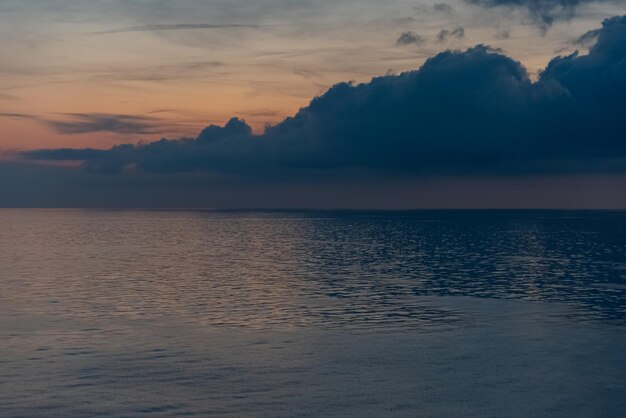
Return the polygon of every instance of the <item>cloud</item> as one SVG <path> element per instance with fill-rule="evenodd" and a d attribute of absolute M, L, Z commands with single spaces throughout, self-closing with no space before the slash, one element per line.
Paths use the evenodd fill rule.
<path fill-rule="evenodd" d="M 436 14 L 438 13 L 443 14 L 450 14 L 454 12 L 454 10 L 452 6 L 446 3 L 436 3 L 429 7 L 423 6 L 414 6 L 414 10 L 419 13 Z"/>
<path fill-rule="evenodd" d="M 340 176 L 363 171 L 399 175 L 491 175 L 600 172 L 626 172 L 626 143 L 624 139 L 623 102 L 626 95 L 626 16 L 606 19 L 588 55 L 573 54 L 552 59 L 534 83 L 520 63 L 487 46 L 479 45 L 464 51 L 445 51 L 427 60 L 420 69 L 398 75 L 386 75 L 362 84 L 339 83 L 292 116 L 256 135 L 243 120 L 234 117 L 224 126 L 210 125 L 194 139 L 162 140 L 146 144 L 116 146 L 108 150 L 68 149 L 30 151 L 22 154 L 25 159 L 83 161 L 86 168 L 93 172 L 179 173 L 196 171 L 258 179 L 276 177 L 294 180 L 301 176 L 332 172 Z"/>
<path fill-rule="evenodd" d="M 221 29 L 252 28 L 258 28 L 260 25 L 248 24 L 148 24 L 146 25 L 141 25 L 104 31 L 94 32 L 95 35 L 123 33 L 140 32 L 172 31 L 185 30 L 198 30 Z"/>
<path fill-rule="evenodd" d="M 437 12 L 448 13 L 454 12 L 453 11 L 454 9 L 449 4 L 445 3 L 437 3 L 433 5 L 433 10 Z"/>
<path fill-rule="evenodd" d="M 580 45 L 587 46 L 596 42 L 598 37 L 600 34 L 601 30 L 599 29 L 594 29 L 596 30 L 592 30 L 588 31 L 582 35 L 575 39 L 574 39 L 572 43 Z"/>
<path fill-rule="evenodd" d="M 608 208 L 623 209 L 626 205 L 626 175 L 584 175 L 516 177 L 507 179 L 463 176 L 459 177 L 403 178 L 382 176 L 378 173 L 355 173 L 351 176 L 332 174 L 324 176 L 320 175 L 308 180 L 286 176 L 274 181 L 250 176 L 244 180 L 212 176 L 208 173 L 188 173 L 162 174 L 141 172 L 104 174 L 79 170 L 68 167 L 0 161 L 0 207 L 18 207 L 171 208 L 281 208 L 311 208 L 336 209 L 340 208 L 395 209 L 438 208 L 521 208 Z"/>
<path fill-rule="evenodd" d="M 423 37 L 412 31 L 407 31 L 402 33 L 395 43 L 398 45 L 420 45 L 426 41 Z"/>
<path fill-rule="evenodd" d="M 268 109 L 260 109 L 258 110 L 250 110 L 241 112 L 241 114 L 245 116 L 260 117 L 269 117 L 274 118 L 282 116 L 282 112 L 276 110 Z"/>
<path fill-rule="evenodd" d="M 485 7 L 510 7 L 521 8 L 525 10 L 533 23 L 539 26 L 544 32 L 558 20 L 568 20 L 573 17 L 577 7 L 583 4 L 591 4 L 599 0 L 465 0 L 466 2 L 479 5 Z"/>
<path fill-rule="evenodd" d="M 33 115 L 23 113 L 5 112 L 0 112 L 0 117 L 10 118 L 17 119 L 38 119 Z"/>
<path fill-rule="evenodd" d="M 0 112 L 0 118 L 27 119 L 33 120 L 44 124 L 58 133 L 63 134 L 79 134 L 99 132 L 108 132 L 124 134 L 151 134 L 158 133 L 159 129 L 163 126 L 163 121 L 155 117 L 117 114 L 91 113 L 77 113 L 61 114 L 62 119 L 57 118 L 53 119 L 49 117 L 35 114 L 3 112 Z"/>
<path fill-rule="evenodd" d="M 151 134 L 156 133 L 157 119 L 151 117 L 115 114 L 87 113 L 76 113 L 74 114 L 68 114 L 69 120 L 44 120 L 46 124 L 57 132 L 63 134 L 80 134 L 98 132 L 109 132 L 127 134 Z"/>
<path fill-rule="evenodd" d="M 448 40 L 450 38 L 463 39 L 465 36 L 465 29 L 462 27 L 458 27 L 452 30 L 443 29 L 438 33 L 437 37 L 437 41 L 440 42 L 444 42 Z"/>
<path fill-rule="evenodd" d="M 175 80 L 206 78 L 209 74 L 211 76 L 228 74 L 223 68 L 226 64 L 221 61 L 213 60 L 211 61 L 196 61 L 182 62 L 174 64 L 145 66 L 122 66 L 110 68 L 104 68 L 100 69 L 91 76 L 91 79 L 97 81 L 107 81 L 112 80 L 157 82 Z M 217 69 L 221 69 L 218 73 Z"/>
<path fill-rule="evenodd" d="M 498 29 L 497 34 L 496 32 L 495 38 L 501 40 L 506 39 L 510 39 L 511 35 L 511 31 L 508 29 Z"/>
<path fill-rule="evenodd" d="M 398 25 L 402 25 L 409 24 L 415 22 L 415 18 L 411 17 L 412 16 L 409 16 L 405 17 L 394 18 L 391 20 L 394 24 Z"/>

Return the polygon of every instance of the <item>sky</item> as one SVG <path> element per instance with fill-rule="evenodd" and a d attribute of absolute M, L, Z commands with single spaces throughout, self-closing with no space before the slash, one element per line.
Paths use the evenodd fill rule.
<path fill-rule="evenodd" d="M 517 207 L 626 208 L 626 138 L 622 115 L 626 98 L 626 3 L 621 0 L 463 0 L 445 1 L 405 0 L 256 0 L 0 0 L 0 207 L 296 207 L 329 208 Z"/>

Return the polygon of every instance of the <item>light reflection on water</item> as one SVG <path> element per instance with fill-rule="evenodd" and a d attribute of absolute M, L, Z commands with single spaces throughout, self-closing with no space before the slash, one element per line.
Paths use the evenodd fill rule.
<path fill-rule="evenodd" d="M 52 211 L 0 211 L 0 260 L 4 266 L 2 278 L 3 296 L 15 304 L 25 303 L 31 312 L 86 317 L 118 316 L 135 318 L 174 315 L 212 325 L 275 327 L 321 326 L 326 327 L 422 327 L 438 321 L 446 323 L 457 318 L 455 314 L 426 307 L 412 296 L 448 295 L 567 302 L 581 319 L 625 320 L 626 316 L 626 213 L 581 213 L 576 217 L 550 212 L 422 212 L 401 214 L 357 213 L 142 212 Z"/>
<path fill-rule="evenodd" d="M 571 416 L 596 411 L 610 414 L 622 405 L 624 364 L 616 354 L 623 347 L 626 322 L 626 212 L 429 211 L 400 213 L 368 212 L 285 212 L 1 210 L 0 215 L 0 347 L 4 353 L 0 369 L 0 412 L 4 403 L 9 416 L 38 416 L 45 410 L 68 416 L 123 415 L 319 416 L 334 413 L 344 416 L 415 416 L 416 407 L 428 415 L 502 416 L 508 402 L 529 401 L 519 413 Z M 574 401 L 594 375 L 600 385 L 587 410 Z M 582 371 L 571 368 L 574 358 L 586 359 Z M 482 373 L 484 362 L 494 363 L 488 374 Z M 568 396 L 553 390 L 568 384 Z M 459 389 L 458 379 L 475 382 Z M 550 400 L 536 398 L 552 391 Z M 84 398 L 84 406 L 68 398 Z M 489 398 L 500 391 L 501 401 Z M 489 341 L 498 342 L 495 352 Z"/>

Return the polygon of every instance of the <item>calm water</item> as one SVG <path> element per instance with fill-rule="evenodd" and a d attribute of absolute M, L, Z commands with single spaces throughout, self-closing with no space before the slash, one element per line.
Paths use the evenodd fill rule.
<path fill-rule="evenodd" d="M 405 213 L 148 211 L 0 210 L 0 417 L 97 416 L 370 417 L 625 417 L 626 413 L 626 212 L 484 211 L 428 211 Z"/>

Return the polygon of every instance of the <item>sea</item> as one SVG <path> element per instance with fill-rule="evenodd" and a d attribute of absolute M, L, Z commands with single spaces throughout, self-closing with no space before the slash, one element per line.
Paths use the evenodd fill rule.
<path fill-rule="evenodd" d="M 107 210 L 5 209 L 0 210 L 0 417 L 586 417 L 626 417 L 626 211 L 495 210 L 347 211 Z"/>

